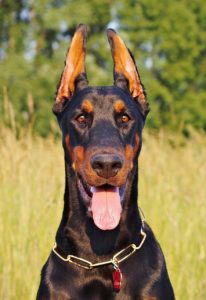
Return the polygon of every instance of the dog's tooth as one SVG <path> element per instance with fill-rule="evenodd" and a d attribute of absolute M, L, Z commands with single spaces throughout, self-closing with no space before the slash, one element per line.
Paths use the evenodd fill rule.
<path fill-rule="evenodd" d="M 93 194 L 95 191 L 95 187 L 91 186 L 90 189 L 90 190 Z"/>

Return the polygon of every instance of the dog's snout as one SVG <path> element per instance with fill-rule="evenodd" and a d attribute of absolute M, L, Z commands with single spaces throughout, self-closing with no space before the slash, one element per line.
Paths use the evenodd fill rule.
<path fill-rule="evenodd" d="M 96 154 L 98 155 L 94 155 L 91 160 L 91 165 L 92 167 L 99 176 L 107 179 L 116 175 L 122 167 L 123 165 L 123 161 L 122 157 L 118 155 L 108 154 Z"/>

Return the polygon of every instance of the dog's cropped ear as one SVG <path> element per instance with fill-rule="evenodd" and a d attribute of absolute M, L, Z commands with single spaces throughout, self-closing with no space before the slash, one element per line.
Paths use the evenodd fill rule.
<path fill-rule="evenodd" d="M 122 40 L 116 33 L 113 29 L 108 29 L 107 32 L 108 40 L 111 48 L 114 65 L 114 85 L 115 85 L 123 89 L 129 90 L 130 93 L 133 99 L 139 103 L 140 110 L 145 117 L 149 111 L 149 104 L 146 99 L 146 94 L 144 90 L 143 84 L 141 82 L 139 74 L 133 57 L 130 51 L 126 46 Z"/>
<path fill-rule="evenodd" d="M 60 113 L 63 111 L 74 94 L 76 92 L 88 86 L 88 83 L 86 73 L 85 64 L 86 46 L 87 34 L 86 25 L 80 24 L 77 28 L 73 37 L 70 48 L 67 53 L 64 69 L 57 89 L 55 102 L 53 108 L 53 112 L 56 114 Z"/>

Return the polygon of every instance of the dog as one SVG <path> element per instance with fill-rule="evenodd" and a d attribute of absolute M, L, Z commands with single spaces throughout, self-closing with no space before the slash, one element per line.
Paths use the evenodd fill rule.
<path fill-rule="evenodd" d="M 110 300 L 114 299 L 157 300 L 175 300 L 174 293 L 169 278 L 164 257 L 160 247 L 149 225 L 144 222 L 137 204 L 138 188 L 138 158 L 142 144 L 142 132 L 149 109 L 145 91 L 135 64 L 134 58 L 121 39 L 114 30 L 108 28 L 107 33 L 114 63 L 114 85 L 93 87 L 88 86 L 85 63 L 87 33 L 85 25 L 80 24 L 77 28 L 67 55 L 64 69 L 57 90 L 53 109 L 61 129 L 65 160 L 65 168 L 66 172 L 65 181 L 64 207 L 61 221 L 57 231 L 55 244 L 47 261 L 42 270 L 40 286 L 37 295 L 37 300 Z"/>

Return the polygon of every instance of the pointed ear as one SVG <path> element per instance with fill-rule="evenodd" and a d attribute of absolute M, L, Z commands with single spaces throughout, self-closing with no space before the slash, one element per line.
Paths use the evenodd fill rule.
<path fill-rule="evenodd" d="M 88 86 L 88 83 L 86 73 L 85 65 L 86 45 L 87 33 L 85 25 L 80 24 L 77 28 L 74 35 L 70 48 L 67 53 L 64 69 L 57 89 L 55 103 L 53 107 L 53 112 L 56 114 L 61 113 L 66 107 L 68 103 L 71 99 L 74 93 Z"/>
<path fill-rule="evenodd" d="M 113 29 L 108 29 L 107 32 L 108 40 L 111 48 L 114 65 L 114 85 L 115 85 L 123 89 L 128 89 L 133 99 L 137 101 L 140 106 L 140 110 L 145 117 L 149 111 L 149 104 L 146 99 L 146 94 L 144 90 L 143 84 L 141 82 L 139 74 L 133 57 L 130 51 L 126 46 L 122 40 L 116 33 Z"/>

